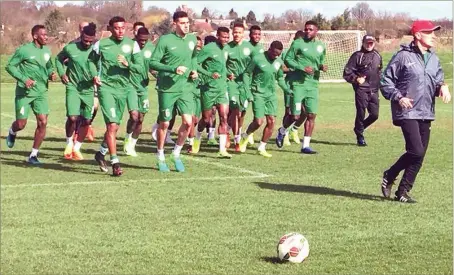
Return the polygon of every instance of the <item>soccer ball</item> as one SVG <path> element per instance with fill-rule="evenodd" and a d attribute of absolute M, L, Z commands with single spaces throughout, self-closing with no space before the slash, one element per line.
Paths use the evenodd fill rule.
<path fill-rule="evenodd" d="M 309 253 L 309 244 L 306 238 L 302 235 L 298 233 L 292 232 L 294 233 L 288 233 L 281 237 L 278 244 L 277 249 L 278 256 L 281 261 L 288 261 L 294 263 L 300 263 L 304 261 L 308 257 Z"/>

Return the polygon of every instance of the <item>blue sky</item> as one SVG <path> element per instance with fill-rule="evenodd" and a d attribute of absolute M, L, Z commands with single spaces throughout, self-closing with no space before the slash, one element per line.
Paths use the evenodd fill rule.
<path fill-rule="evenodd" d="M 172 12 L 180 5 L 186 4 L 196 12 L 200 14 L 205 6 L 212 11 L 217 11 L 225 16 L 232 7 L 240 16 L 245 15 L 251 10 L 253 10 L 258 20 L 263 20 L 263 13 L 273 13 L 277 16 L 279 16 L 288 9 L 297 9 L 301 8 L 313 11 L 315 13 L 320 12 L 329 18 L 341 13 L 346 7 L 352 7 L 357 3 L 362 1 L 260 1 L 164 1 L 144 1 L 145 9 L 152 5 L 164 8 Z M 394 12 L 404 12 L 409 13 L 411 17 L 416 18 L 433 20 L 431 19 L 447 18 L 452 19 L 452 1 L 363 1 L 368 3 L 374 11 L 380 10 Z M 83 1 L 60 1 L 56 3 L 60 6 L 70 2 L 79 4 L 83 4 Z"/>

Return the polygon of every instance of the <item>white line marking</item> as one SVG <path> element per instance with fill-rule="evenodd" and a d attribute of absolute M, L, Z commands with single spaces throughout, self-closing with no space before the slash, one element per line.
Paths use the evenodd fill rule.
<path fill-rule="evenodd" d="M 141 183 L 162 182 L 187 181 L 217 181 L 237 179 L 246 179 L 261 178 L 268 177 L 268 175 L 258 174 L 259 175 L 235 176 L 228 176 L 222 177 L 218 176 L 216 177 L 184 177 L 172 178 L 154 179 L 132 180 L 122 180 L 116 181 L 112 180 L 106 181 L 98 181 L 76 182 L 69 182 L 53 183 L 31 184 L 4 185 L 0 185 L 2 189 L 9 188 L 32 187 L 59 186 L 84 185 L 112 184 L 133 183 Z"/>

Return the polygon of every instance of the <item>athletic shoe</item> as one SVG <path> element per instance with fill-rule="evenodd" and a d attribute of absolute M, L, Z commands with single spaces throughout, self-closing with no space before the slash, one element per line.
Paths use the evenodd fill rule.
<path fill-rule="evenodd" d="M 360 137 L 358 138 L 357 139 L 357 144 L 358 146 L 363 147 L 367 146 L 367 144 L 364 138 L 365 137 Z"/>
<path fill-rule="evenodd" d="M 215 138 L 210 138 L 212 139 L 208 139 L 207 144 L 208 145 L 215 146 L 219 146 L 219 144 Z"/>
<path fill-rule="evenodd" d="M 158 161 L 157 165 L 160 172 L 168 172 L 171 170 L 168 167 L 166 162 L 164 161 Z"/>
<path fill-rule="evenodd" d="M 27 163 L 33 165 L 41 165 L 41 163 L 38 159 L 37 156 L 31 156 L 33 157 L 29 157 L 27 160 Z"/>
<path fill-rule="evenodd" d="M 108 168 L 107 163 L 105 159 L 105 157 L 102 153 L 98 151 L 95 155 L 95 159 L 97 162 L 101 171 L 106 173 L 108 172 Z"/>
<path fill-rule="evenodd" d="M 301 153 L 306 154 L 317 154 L 317 152 L 313 150 L 313 149 L 309 147 L 306 147 L 301 149 Z"/>
<path fill-rule="evenodd" d="M 240 152 L 244 152 L 242 153 L 246 152 L 247 147 L 248 143 L 248 138 L 243 138 L 243 136 L 240 140 L 239 145 Z"/>
<path fill-rule="evenodd" d="M 157 130 L 159 125 L 155 123 L 154 125 L 153 123 L 152 130 L 152 139 L 155 141 L 157 141 Z"/>
<path fill-rule="evenodd" d="M 9 133 L 6 139 L 6 143 L 9 148 L 13 148 L 15 143 L 16 135 L 13 135 Z"/>
<path fill-rule="evenodd" d="M 300 144 L 300 139 L 298 133 L 298 131 L 296 130 L 291 130 L 289 134 L 292 139 L 296 144 Z"/>
<path fill-rule="evenodd" d="M 390 179 L 388 176 L 388 171 L 385 171 L 383 174 L 381 185 L 381 190 L 384 197 L 389 198 L 391 194 L 392 187 L 394 183 L 395 179 Z"/>
<path fill-rule="evenodd" d="M 265 150 L 259 150 L 258 153 L 263 156 L 267 158 L 271 158 L 273 156 L 270 154 Z"/>
<path fill-rule="evenodd" d="M 288 146 L 290 146 L 291 145 L 289 137 L 289 135 L 286 135 L 284 136 L 283 145 Z"/>
<path fill-rule="evenodd" d="M 417 201 L 412 198 L 406 193 L 405 193 L 401 195 L 396 195 L 395 200 L 403 203 L 416 203 Z"/>
<path fill-rule="evenodd" d="M 112 165 L 112 175 L 115 176 L 121 176 L 123 173 L 123 171 L 120 166 L 120 163 L 116 163 Z"/>
<path fill-rule="evenodd" d="M 241 144 L 235 144 L 235 152 L 237 153 L 241 152 L 240 145 Z"/>
<path fill-rule="evenodd" d="M 226 150 L 222 151 L 219 151 L 217 155 L 219 159 L 220 158 L 231 159 L 232 157 L 231 153 L 230 155 Z"/>
<path fill-rule="evenodd" d="M 280 128 L 278 129 L 278 133 L 275 141 L 278 148 L 282 148 L 283 147 L 284 139 L 286 135 L 285 134 L 281 134 L 281 133 L 280 129 L 282 129 L 282 127 Z"/>
<path fill-rule="evenodd" d="M 185 170 L 184 164 L 183 163 L 180 157 L 175 157 L 172 153 L 171 155 L 171 161 L 174 163 L 176 171 L 179 172 L 184 172 Z"/>
<path fill-rule="evenodd" d="M 254 140 L 254 134 L 253 133 L 248 136 L 248 141 L 249 145 L 254 145 L 255 141 Z"/>
<path fill-rule="evenodd" d="M 124 150 L 125 154 L 129 156 L 136 157 L 138 156 L 134 147 L 133 147 L 129 144 L 124 146 Z"/>
<path fill-rule="evenodd" d="M 76 161 L 80 161 L 84 159 L 83 156 L 80 151 L 73 151 L 72 154 L 72 159 Z"/>
<path fill-rule="evenodd" d="M 173 145 L 176 143 L 171 139 L 170 132 L 171 131 L 167 131 L 165 142 L 165 144 L 169 144 Z"/>
<path fill-rule="evenodd" d="M 64 152 L 64 158 L 68 160 L 71 160 L 72 158 L 73 149 L 74 145 L 73 143 L 70 143 L 66 145 Z"/>
<path fill-rule="evenodd" d="M 194 138 L 194 139 L 192 147 L 192 152 L 193 154 L 197 154 L 199 152 L 201 143 L 201 139 Z"/>

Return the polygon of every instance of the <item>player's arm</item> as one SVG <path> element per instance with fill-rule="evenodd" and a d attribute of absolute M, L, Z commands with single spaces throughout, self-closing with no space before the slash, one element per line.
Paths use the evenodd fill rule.
<path fill-rule="evenodd" d="M 56 81 L 57 79 L 57 75 L 54 70 L 54 67 L 52 62 L 52 58 L 49 58 L 48 62 L 46 64 L 46 73 L 48 77 L 48 79 L 52 81 Z"/>
<path fill-rule="evenodd" d="M 66 45 L 62 50 L 62 51 L 58 53 L 55 59 L 55 63 L 58 75 L 63 79 L 66 74 L 66 67 L 65 62 L 69 57 L 66 50 Z"/>
<path fill-rule="evenodd" d="M 137 73 L 141 73 L 142 69 L 143 71 L 143 67 L 144 61 L 143 63 L 143 58 L 139 44 L 138 44 L 136 40 L 134 43 L 132 56 L 131 57 L 131 64 L 127 64 L 130 66 L 128 66 L 131 72 Z"/>
<path fill-rule="evenodd" d="M 358 78 L 357 65 L 357 54 L 356 52 L 352 54 L 344 68 L 343 77 L 347 82 L 351 83 L 355 83 L 357 78 Z"/>
<path fill-rule="evenodd" d="M 98 73 L 101 67 L 100 62 L 101 55 L 100 54 L 100 41 L 97 41 L 94 45 L 92 51 L 89 55 L 88 60 L 89 64 L 89 68 L 91 76 L 94 77 L 98 76 Z"/>
<path fill-rule="evenodd" d="M 442 86 L 447 85 L 444 81 L 444 73 L 441 65 L 439 59 L 438 61 L 438 65 L 437 72 L 435 77 L 436 89 L 436 94 L 434 95 L 439 96 L 440 94 L 440 90 Z"/>
<path fill-rule="evenodd" d="M 393 56 L 391 60 L 387 66 L 382 76 L 380 83 L 380 89 L 382 94 L 385 99 L 397 102 L 404 97 L 400 91 L 396 87 L 397 83 L 399 80 L 399 75 L 401 74 L 402 66 L 402 54 L 399 52 Z"/>
<path fill-rule="evenodd" d="M 287 67 L 292 70 L 300 70 L 304 72 L 304 67 L 299 64 L 296 59 L 296 54 L 298 45 L 297 41 L 293 41 L 285 57 L 284 62 Z"/>
<path fill-rule="evenodd" d="M 251 92 L 251 87 L 253 75 L 254 70 L 256 65 L 255 63 L 255 59 L 253 58 L 252 58 L 245 70 L 243 75 L 243 79 L 244 87 L 248 94 L 252 93 Z"/>
<path fill-rule="evenodd" d="M 23 47 L 19 47 L 15 52 L 8 62 L 8 63 L 5 68 L 8 73 L 14 78 L 18 81 L 24 84 L 30 79 L 30 78 L 24 75 L 19 71 L 17 67 L 24 59 L 22 51 L 23 51 Z"/>
<path fill-rule="evenodd" d="M 150 67 L 152 70 L 172 73 L 176 73 L 176 71 L 177 67 L 168 65 L 161 62 L 166 52 L 167 47 L 165 39 L 161 38 L 162 39 L 159 39 L 155 49 L 150 60 Z"/>
<path fill-rule="evenodd" d="M 284 79 L 284 72 L 282 68 L 283 67 L 281 67 L 276 74 L 276 79 L 278 83 L 278 85 L 282 90 L 283 91 L 289 94 L 292 94 L 292 92 L 290 88 L 288 86 L 285 80 Z"/>
<path fill-rule="evenodd" d="M 197 71 L 202 74 L 211 77 L 212 75 L 212 73 L 203 68 L 203 63 L 207 60 L 210 55 L 208 48 L 209 47 L 203 47 L 199 53 L 197 55 L 197 59 L 196 57 L 197 63 Z"/>
<path fill-rule="evenodd" d="M 323 45 L 323 51 L 320 57 L 320 61 L 319 65 L 320 64 L 318 69 L 324 72 L 326 72 L 328 69 L 327 65 L 325 64 L 326 52 L 326 47 L 327 46 Z"/>

